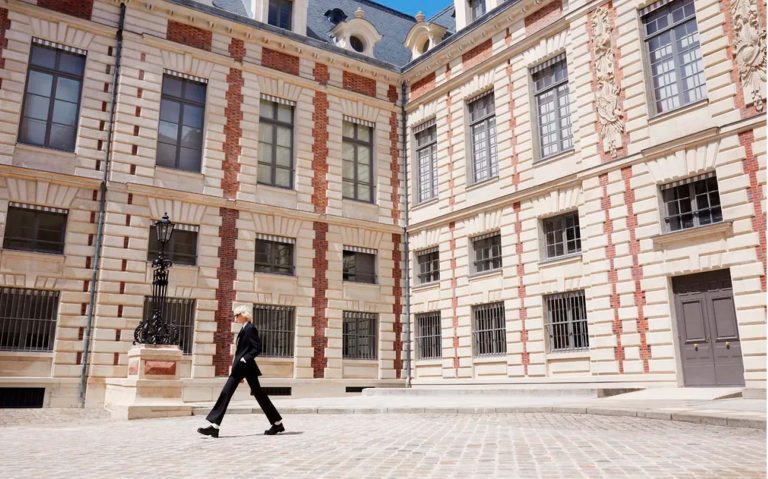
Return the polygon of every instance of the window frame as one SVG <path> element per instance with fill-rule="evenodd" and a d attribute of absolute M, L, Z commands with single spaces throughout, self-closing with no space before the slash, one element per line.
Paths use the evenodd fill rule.
<path fill-rule="evenodd" d="M 6 221 L 2 247 L 9 250 L 61 255 L 63 255 L 66 245 L 66 236 L 69 211 L 52 208 L 37 207 L 33 205 L 28 206 L 24 205 L 10 203 L 6 212 Z M 63 224 L 60 233 L 60 242 L 55 243 L 60 247 L 56 250 L 39 248 L 37 243 L 50 243 L 50 241 L 39 240 L 40 228 L 40 216 L 43 215 L 63 217 Z M 10 221 L 12 211 L 31 212 L 35 215 L 33 227 L 35 238 L 13 237 L 9 235 L 9 231 L 11 224 L 18 225 L 19 221 Z M 9 246 L 8 241 L 18 241 L 25 245 L 30 245 L 27 247 Z"/>
<path fill-rule="evenodd" d="M 416 184 L 416 205 L 427 202 L 438 197 L 437 152 L 437 128 L 436 124 L 432 124 L 415 133 L 414 138 L 416 149 L 416 155 L 417 162 L 416 166 L 418 181 Z M 426 152 L 430 164 L 428 169 L 424 168 L 422 153 Z M 424 184 L 429 184 L 429 194 L 425 195 Z M 425 173 L 428 181 L 424 181 Z M 425 138 L 424 142 L 421 141 Z"/>
<path fill-rule="evenodd" d="M 293 10 L 294 6 L 292 1 L 288 0 L 269 0 L 268 4 L 267 21 L 268 24 L 279 28 L 291 31 L 293 26 Z M 287 25 L 280 25 L 280 14 L 282 11 L 281 7 L 285 7 L 288 4 L 289 12 Z M 273 2 L 277 8 L 275 15 L 275 23 L 271 22 Z"/>
<path fill-rule="evenodd" d="M 570 82 L 566 55 L 561 54 L 529 70 L 533 101 L 534 124 L 536 125 L 535 135 L 537 140 L 535 144 L 537 153 L 535 162 L 541 162 L 565 153 L 574 149 L 573 125 L 570 96 Z M 553 99 L 554 107 L 553 111 L 554 119 L 550 124 L 554 125 L 557 138 L 556 143 L 557 147 L 556 151 L 545 154 L 544 136 L 541 108 L 541 99 L 551 93 L 555 95 Z M 564 118 L 560 110 L 560 100 L 565 98 L 568 109 L 567 118 L 570 135 L 565 138 L 562 131 L 561 124 Z M 540 88 L 536 85 L 540 78 L 548 74 L 552 79 L 552 83 Z M 556 68 L 562 66 L 565 72 L 565 77 L 559 80 L 556 79 L 557 72 Z M 564 90 L 560 89 L 564 86 Z"/>
<path fill-rule="evenodd" d="M 264 122 L 272 127 L 272 131 L 270 147 L 270 157 L 269 161 L 264 161 L 261 154 L 261 148 L 259 148 L 258 166 L 269 166 L 270 170 L 270 182 L 261 181 L 257 170 L 257 183 L 264 185 L 292 190 L 294 189 L 295 163 L 295 116 L 296 110 L 295 105 L 286 104 L 271 100 L 272 99 L 261 98 L 260 102 L 259 129 Z M 278 149 L 277 138 L 279 128 L 288 128 L 290 131 L 290 167 L 288 168 L 278 165 L 277 160 L 277 153 Z M 281 122 L 278 118 L 278 111 L 281 104 L 289 106 L 291 110 L 291 122 Z M 289 186 L 277 184 L 277 169 L 289 170 Z M 274 119 L 265 117 L 261 115 L 262 103 L 271 103 L 272 111 Z M 266 144 L 259 137 L 259 145 Z"/>
<path fill-rule="evenodd" d="M 476 305 L 471 306 L 471 312 L 472 350 L 473 358 L 502 356 L 507 354 L 506 325 L 505 303 L 503 301 Z M 483 336 L 490 337 L 490 342 L 483 342 Z M 491 346 L 489 351 L 483 352 L 483 346 Z M 479 317 L 477 313 L 486 313 L 490 315 L 483 317 Z M 488 324 L 477 324 L 483 321 L 488 321 Z M 493 316 L 493 314 L 500 314 L 500 316 Z M 478 326 L 489 326 L 481 328 Z"/>
<path fill-rule="evenodd" d="M 342 360 L 377 360 L 379 355 L 379 318 L 377 313 L 344 310 L 342 313 Z M 360 329 L 357 324 L 363 321 L 370 321 L 367 334 L 358 332 Z M 348 323 L 354 321 L 356 325 L 354 335 L 348 332 Z M 360 339 L 367 338 L 369 343 L 366 345 Z M 351 339 L 355 339 L 355 345 L 349 343 Z M 350 355 L 351 349 L 355 349 L 354 353 Z M 366 347 L 369 351 L 363 352 Z"/>
<path fill-rule="evenodd" d="M 207 92 L 208 86 L 207 82 L 176 75 L 165 72 L 162 77 L 160 102 L 158 122 L 158 136 L 156 148 L 156 166 L 194 173 L 202 173 L 205 146 L 206 118 L 206 105 L 208 97 Z M 187 106 L 202 108 L 202 119 L 199 155 L 197 166 L 194 170 L 180 167 L 180 163 L 181 159 L 182 141 L 184 122 L 184 111 Z M 179 105 L 179 112 L 175 143 L 173 143 L 175 149 L 174 166 L 159 163 L 159 144 L 171 144 L 160 140 L 160 123 L 167 120 L 162 120 L 162 104 L 163 100 L 174 102 Z M 205 91 L 203 102 L 186 98 L 187 84 L 194 83 L 203 86 Z M 165 78 L 169 78 L 182 82 L 182 97 L 178 97 L 164 91 Z"/>
<path fill-rule="evenodd" d="M 288 241 L 280 241 L 277 239 L 258 238 L 258 236 L 255 241 L 254 257 L 254 273 L 275 274 L 285 276 L 295 276 L 296 272 L 296 263 L 295 259 L 296 251 L 295 243 Z M 290 254 L 291 258 L 290 271 L 286 272 L 280 272 L 285 269 L 277 263 L 258 263 L 258 246 L 260 242 L 270 245 L 269 252 L 271 255 L 274 250 L 274 245 L 282 245 L 290 247 Z M 259 267 L 265 268 L 260 270 Z"/>
<path fill-rule="evenodd" d="M 495 92 L 492 90 L 472 99 L 466 103 L 467 107 L 467 117 L 469 120 L 469 127 L 467 131 L 469 136 L 468 144 L 470 148 L 471 160 L 471 182 L 469 186 L 497 179 L 499 174 L 498 167 L 498 153 L 496 120 L 495 107 Z M 480 178 L 478 176 L 479 167 L 478 169 L 477 147 L 475 141 L 475 130 L 481 126 L 485 127 L 487 137 L 485 143 L 487 151 L 487 158 L 483 160 L 487 163 L 486 168 L 488 172 L 487 176 Z M 476 118 L 473 111 L 475 107 L 480 102 L 487 102 L 490 107 L 486 113 Z"/>
<path fill-rule="evenodd" d="M 429 360 L 442 358 L 442 341 L 441 310 L 415 314 L 414 319 L 416 327 L 415 335 L 416 355 L 416 360 Z M 423 324 L 428 321 L 431 324 Z"/>
<path fill-rule="evenodd" d="M 496 232 L 473 237 L 470 241 L 472 257 L 471 270 L 471 275 L 476 275 L 489 273 L 503 269 L 503 254 L 501 244 L 501 232 Z M 485 258 L 478 258 L 478 253 L 480 250 L 476 244 L 481 241 L 488 241 L 489 245 L 480 249 L 489 249 L 489 255 Z M 481 269 L 477 266 L 481 263 L 488 263 L 490 266 L 486 269 Z M 498 246 L 498 255 L 492 255 L 494 246 Z M 493 264 L 498 260 L 498 265 L 494 267 Z M 498 237 L 498 242 L 495 241 Z"/>
<path fill-rule="evenodd" d="M 370 126 L 351 121 L 345 120 L 342 122 L 353 126 L 354 137 L 345 136 L 343 126 L 342 128 L 342 166 L 344 162 L 343 153 L 343 144 L 348 143 L 352 144 L 354 153 L 353 164 L 354 177 L 351 181 L 344 177 L 343 166 L 342 167 L 342 198 L 348 200 L 356 201 L 375 204 L 376 190 L 374 181 L 375 177 L 374 173 L 376 162 L 374 156 L 374 140 L 375 128 Z M 370 163 L 368 183 L 370 193 L 368 199 L 361 199 L 358 191 L 358 186 L 362 183 L 359 176 L 359 168 L 360 162 L 358 158 L 358 154 L 359 148 L 365 148 L 369 149 Z M 352 182 L 354 194 L 354 197 L 344 196 L 343 183 L 349 183 Z M 369 141 L 359 139 L 359 132 L 360 128 L 368 128 L 370 131 Z"/>
<path fill-rule="evenodd" d="M 261 357 L 278 358 L 295 358 L 296 334 L 296 308 L 292 306 L 286 306 L 266 304 L 253 304 L 253 324 L 257 329 L 262 346 Z M 265 327 L 265 320 L 264 315 L 259 313 L 260 310 L 265 314 L 269 311 L 274 311 L 276 314 L 284 316 L 279 317 L 267 318 L 273 322 L 266 325 L 271 327 Z"/>
<path fill-rule="evenodd" d="M 0 299 L 6 299 L 0 302 L 0 351 L 31 352 L 53 352 L 57 333 L 58 317 L 60 306 L 60 291 L 2 286 L 0 290 Z M 46 301 L 45 311 L 52 314 L 45 314 L 43 318 L 24 317 L 23 315 L 32 316 L 32 312 L 40 313 L 40 309 L 36 307 L 27 307 L 29 302 L 26 298 L 31 295 L 42 301 Z M 30 341 L 30 335 L 36 333 L 38 341 Z M 26 332 L 27 336 L 22 342 L 21 334 L 22 330 Z M 18 337 L 14 337 L 13 332 L 18 332 Z M 14 298 L 19 298 L 14 305 Z M 42 346 L 40 339 L 41 335 L 43 339 Z M 8 301 L 7 296 L 12 296 Z"/>
<path fill-rule="evenodd" d="M 473 22 L 477 20 L 487 13 L 487 6 L 485 0 L 469 0 L 468 5 L 470 15 L 470 21 Z M 483 8 L 478 8 L 479 5 Z"/>
<path fill-rule="evenodd" d="M 417 273 L 418 285 L 424 285 L 440 282 L 440 265 L 439 248 L 430 248 L 428 249 L 416 252 L 416 263 L 419 267 Z M 425 262 L 422 262 L 422 258 L 429 256 L 428 257 Z"/>
<path fill-rule="evenodd" d="M 717 176 L 713 174 L 708 174 L 698 177 L 693 177 L 677 182 L 660 185 L 659 192 L 662 209 L 661 219 L 662 221 L 662 229 L 664 233 L 672 233 L 725 222 L 722 201 L 719 194 L 719 184 L 717 180 Z M 683 222 L 683 216 L 687 213 L 670 214 L 670 203 L 675 202 L 680 203 L 681 198 L 674 198 L 673 201 L 668 201 L 666 192 L 675 192 L 683 188 L 687 189 L 689 196 L 690 207 L 688 215 L 692 216 L 691 220 L 693 224 L 687 227 L 682 226 Z M 719 210 L 719 220 L 715 220 L 705 223 L 701 223 L 701 211 L 708 211 L 711 218 L 713 210 Z M 705 195 L 707 196 L 708 203 L 707 208 L 699 208 L 699 197 Z M 704 183 L 707 187 L 704 194 L 697 194 L 696 189 L 696 184 Z M 681 228 L 673 229 L 671 218 L 679 217 Z M 715 193 L 718 201 L 716 206 L 711 206 L 711 195 Z M 710 191 L 709 186 L 710 182 L 713 182 L 716 189 Z"/>
<path fill-rule="evenodd" d="M 541 219 L 541 227 L 543 243 L 543 254 L 542 256 L 544 260 L 557 260 L 580 255 L 582 251 L 580 228 L 580 224 L 578 210 L 576 210 Z M 558 245 L 562 246 L 563 253 L 550 255 L 549 252 L 550 246 L 556 249 Z M 560 240 L 550 244 L 550 233 L 555 234 L 560 234 Z M 567 234 L 569 229 L 575 230 L 575 237 L 569 241 Z M 567 226 L 567 220 L 572 217 L 576 219 L 571 226 Z M 569 243 L 577 243 L 577 245 L 573 250 L 569 250 Z M 552 225 L 552 230 L 548 231 L 548 225 Z"/>
<path fill-rule="evenodd" d="M 342 277 L 344 282 L 349 282 L 378 285 L 378 276 L 377 272 L 378 262 L 378 256 L 377 252 L 370 252 L 360 251 L 354 248 L 345 247 L 342 252 Z M 357 273 L 357 255 L 361 254 L 367 255 L 373 257 L 373 273 Z M 355 255 L 355 271 L 351 272 L 347 271 L 347 263 L 346 258 L 351 255 Z M 358 280 L 357 277 L 368 278 L 372 279 L 372 281 Z"/>
<path fill-rule="evenodd" d="M 554 353 L 589 350 L 589 322 L 586 301 L 585 290 L 578 290 L 546 295 L 543 296 L 543 301 L 545 328 L 547 336 L 547 353 Z M 553 315 L 552 304 L 556 301 L 564 302 L 565 306 L 562 310 L 566 316 L 564 321 L 555 321 Z M 583 312 L 583 318 L 574 319 L 574 308 L 580 308 L 579 312 Z"/>
<path fill-rule="evenodd" d="M 200 238 L 199 229 L 193 225 L 182 225 L 189 228 L 179 229 L 177 224 L 166 247 L 165 252 L 166 256 L 174 265 L 197 266 L 199 244 Z M 188 233 L 194 233 L 195 237 L 194 248 L 194 259 L 190 262 L 186 258 L 180 261 L 178 257 L 185 258 L 190 255 L 176 252 L 176 244 L 178 237 L 178 233 L 182 231 Z M 147 261 L 151 262 L 156 258 L 159 253 L 159 242 L 158 242 L 154 224 L 149 225 L 149 234 L 147 252 Z"/>
<path fill-rule="evenodd" d="M 87 54 L 72 51 L 56 46 L 40 43 L 33 41 L 29 52 L 27 68 L 18 127 L 17 140 L 20 143 L 59 151 L 72 152 L 76 151 L 83 96 L 83 85 L 87 68 Z M 22 138 L 30 77 L 31 71 L 36 71 L 54 76 L 53 77 L 49 100 L 49 105 L 46 119 L 45 136 L 44 144 L 33 143 Z M 77 112 L 73 129 L 73 145 L 72 149 L 58 147 L 50 145 L 50 138 L 53 122 L 53 114 L 59 77 L 79 81 L 79 88 L 77 96 Z M 58 70 L 62 53 L 77 55 L 83 58 L 83 70 L 80 76 L 71 73 Z M 55 69 L 32 64 L 33 49 L 37 47 L 56 51 Z"/>

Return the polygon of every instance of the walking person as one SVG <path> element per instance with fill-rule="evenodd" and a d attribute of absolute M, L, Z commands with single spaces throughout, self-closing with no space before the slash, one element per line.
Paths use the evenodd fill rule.
<path fill-rule="evenodd" d="M 215 438 L 219 436 L 219 429 L 230 401 L 239 384 L 245 379 L 250 387 L 251 393 L 256 399 L 271 424 L 270 428 L 263 433 L 267 435 L 275 435 L 285 431 L 280 415 L 269 398 L 260 385 L 257 377 L 262 374 L 255 362 L 255 357 L 261 353 L 261 344 L 256 327 L 252 323 L 252 315 L 246 306 L 235 308 L 233 321 L 242 326 L 236 340 L 236 350 L 230 375 L 220 394 L 218 399 L 213 408 L 206 418 L 210 424 L 197 430 L 201 434 Z"/>

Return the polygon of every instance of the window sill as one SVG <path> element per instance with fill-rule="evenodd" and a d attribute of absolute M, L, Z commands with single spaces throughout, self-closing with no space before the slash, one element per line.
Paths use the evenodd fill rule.
<path fill-rule="evenodd" d="M 296 191 L 294 187 L 293 186 L 289 187 L 282 186 L 265 183 L 257 182 L 257 188 L 262 188 L 273 189 L 282 192 L 294 192 Z"/>
<path fill-rule="evenodd" d="M 571 155 L 575 153 L 575 148 L 571 148 L 550 156 L 541 158 L 534 162 L 533 166 L 535 167 L 557 161 Z"/>
<path fill-rule="evenodd" d="M 442 358 L 425 358 L 421 359 L 416 359 L 417 366 L 441 366 L 442 364 Z"/>
<path fill-rule="evenodd" d="M 474 273 L 469 275 L 469 280 L 482 279 L 494 276 L 501 276 L 503 271 L 503 267 L 497 269 L 478 273 Z"/>
<path fill-rule="evenodd" d="M 562 351 L 548 352 L 546 355 L 546 360 L 575 360 L 590 359 L 591 357 L 589 349 L 577 349 L 579 350 L 566 351 Z"/>
<path fill-rule="evenodd" d="M 298 275 L 294 274 L 287 274 L 270 272 L 258 271 L 254 271 L 255 275 L 259 276 L 263 275 L 272 278 L 277 278 L 296 279 Z"/>
<path fill-rule="evenodd" d="M 373 207 L 377 207 L 377 204 L 373 201 L 360 200 L 351 198 L 343 197 L 341 202 L 350 202 L 356 205 L 367 205 Z"/>
<path fill-rule="evenodd" d="M 654 246 L 663 246 L 679 242 L 696 239 L 706 240 L 715 237 L 721 238 L 733 236 L 733 221 L 729 220 L 718 223 L 691 228 L 683 230 L 656 235 L 651 238 L 653 242 Z"/>
<path fill-rule="evenodd" d="M 470 191 L 484 187 L 499 181 L 499 175 L 491 178 L 479 181 L 471 184 L 466 187 L 464 191 Z"/>
<path fill-rule="evenodd" d="M 342 360 L 345 361 L 353 361 L 357 363 L 363 363 L 371 365 L 377 365 L 378 363 L 378 359 L 365 359 L 361 358 L 359 359 L 355 358 L 343 357 Z"/>
<path fill-rule="evenodd" d="M 26 359 L 33 358 L 43 358 L 45 359 L 53 357 L 53 351 L 22 351 L 4 350 L 0 352 L 0 358 L 13 358 L 17 357 Z"/>
<path fill-rule="evenodd" d="M 491 363 L 506 362 L 507 358 L 506 359 L 507 353 L 498 353 L 498 354 L 478 356 L 473 356 L 473 363 L 480 363 L 478 364 Z"/>
<path fill-rule="evenodd" d="M 582 258 L 582 252 L 561 256 L 551 258 L 543 259 L 539 261 L 539 266 L 542 267 L 552 266 L 580 262 Z"/>
<path fill-rule="evenodd" d="M 16 143 L 13 160 L 13 165 L 28 168 L 54 172 L 73 175 L 75 170 L 76 156 L 74 152 L 60 150 L 22 143 Z"/>
<path fill-rule="evenodd" d="M 4 254 L 30 257 L 46 261 L 55 262 L 64 261 L 65 256 L 64 252 L 54 252 L 30 250 L 9 248 L 0 248 L 0 252 Z"/>
<path fill-rule="evenodd" d="M 438 289 L 439 285 L 440 285 L 440 281 L 439 280 L 437 281 L 433 281 L 428 283 L 418 284 L 411 287 L 412 292 L 413 291 L 422 291 L 434 289 Z"/>
<path fill-rule="evenodd" d="M 381 286 L 378 283 L 360 282 L 348 280 L 343 280 L 343 284 L 346 285 L 357 285 L 371 287 L 377 287 Z"/>
<path fill-rule="evenodd" d="M 16 142 L 16 148 L 19 149 L 39 153 L 46 153 L 44 154 L 59 156 L 63 158 L 74 158 L 76 155 L 74 150 L 65 150 L 52 147 L 49 147 L 26 143 L 20 142 Z"/>
<path fill-rule="evenodd" d="M 673 110 L 660 113 L 655 113 L 650 115 L 648 121 L 649 125 L 667 120 L 675 117 L 703 107 L 709 104 L 709 98 L 704 98 L 704 99 L 685 105 L 679 107 Z"/>

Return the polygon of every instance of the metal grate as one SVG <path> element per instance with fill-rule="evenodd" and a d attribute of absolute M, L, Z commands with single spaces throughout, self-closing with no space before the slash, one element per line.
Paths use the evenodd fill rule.
<path fill-rule="evenodd" d="M 59 292 L 55 291 L 2 287 L 0 291 L 0 350 L 23 351 L 52 351 L 55 335 L 59 298 Z"/>
<path fill-rule="evenodd" d="M 179 346 L 185 355 L 191 355 L 194 335 L 194 323 L 195 299 L 175 298 L 167 298 L 164 307 L 161 311 L 161 314 L 164 319 L 172 321 L 178 328 L 179 332 Z M 146 296 L 144 303 L 144 319 L 147 320 L 152 316 L 152 297 Z"/>
<path fill-rule="evenodd" d="M 377 315 L 374 313 L 343 311 L 343 357 L 349 359 L 377 359 Z"/>
<path fill-rule="evenodd" d="M 423 313 L 415 315 L 416 323 L 416 337 L 417 359 L 428 359 L 441 358 L 441 315 L 440 311 L 434 311 L 432 312 Z"/>
<path fill-rule="evenodd" d="M 473 349 L 475 357 L 480 356 L 500 355 L 506 353 L 506 332 L 505 323 L 504 304 L 501 302 L 475 306 L 472 308 L 473 330 Z"/>
<path fill-rule="evenodd" d="M 547 316 L 547 327 L 549 338 L 549 351 L 564 351 L 588 349 L 589 343 L 585 296 L 584 291 L 576 291 L 565 293 L 545 296 L 545 301 Z"/>
<path fill-rule="evenodd" d="M 262 346 L 261 356 L 270 357 L 284 357 L 289 358 L 294 356 L 295 316 L 295 307 L 264 305 L 258 304 L 254 306 L 253 312 L 254 324 L 258 331 Z"/>
<path fill-rule="evenodd" d="M 18 388 L 13 387 L 9 388 L 0 388 L 0 409 L 17 408 L 42 408 L 44 404 L 45 388 Z"/>

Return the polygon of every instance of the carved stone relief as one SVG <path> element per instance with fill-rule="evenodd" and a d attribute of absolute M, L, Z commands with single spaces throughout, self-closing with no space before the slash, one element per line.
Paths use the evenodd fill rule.
<path fill-rule="evenodd" d="M 766 31 L 760 24 L 759 15 L 756 2 L 752 0 L 732 0 L 730 7 L 730 12 L 733 24 L 735 58 L 744 90 L 749 95 L 757 111 L 763 111 L 765 102 L 763 91 L 765 87 L 766 77 Z"/>
<path fill-rule="evenodd" d="M 594 61 L 594 72 L 597 82 L 597 87 L 595 91 L 595 102 L 599 125 L 599 132 L 604 151 L 608 152 L 615 157 L 618 149 L 622 147 L 623 141 L 622 136 L 625 128 L 624 113 L 619 102 L 620 89 L 616 83 L 614 64 L 614 48 L 612 40 L 612 32 L 613 28 L 610 21 L 608 8 L 604 5 L 598 8 L 594 13 L 591 21 Z"/>

